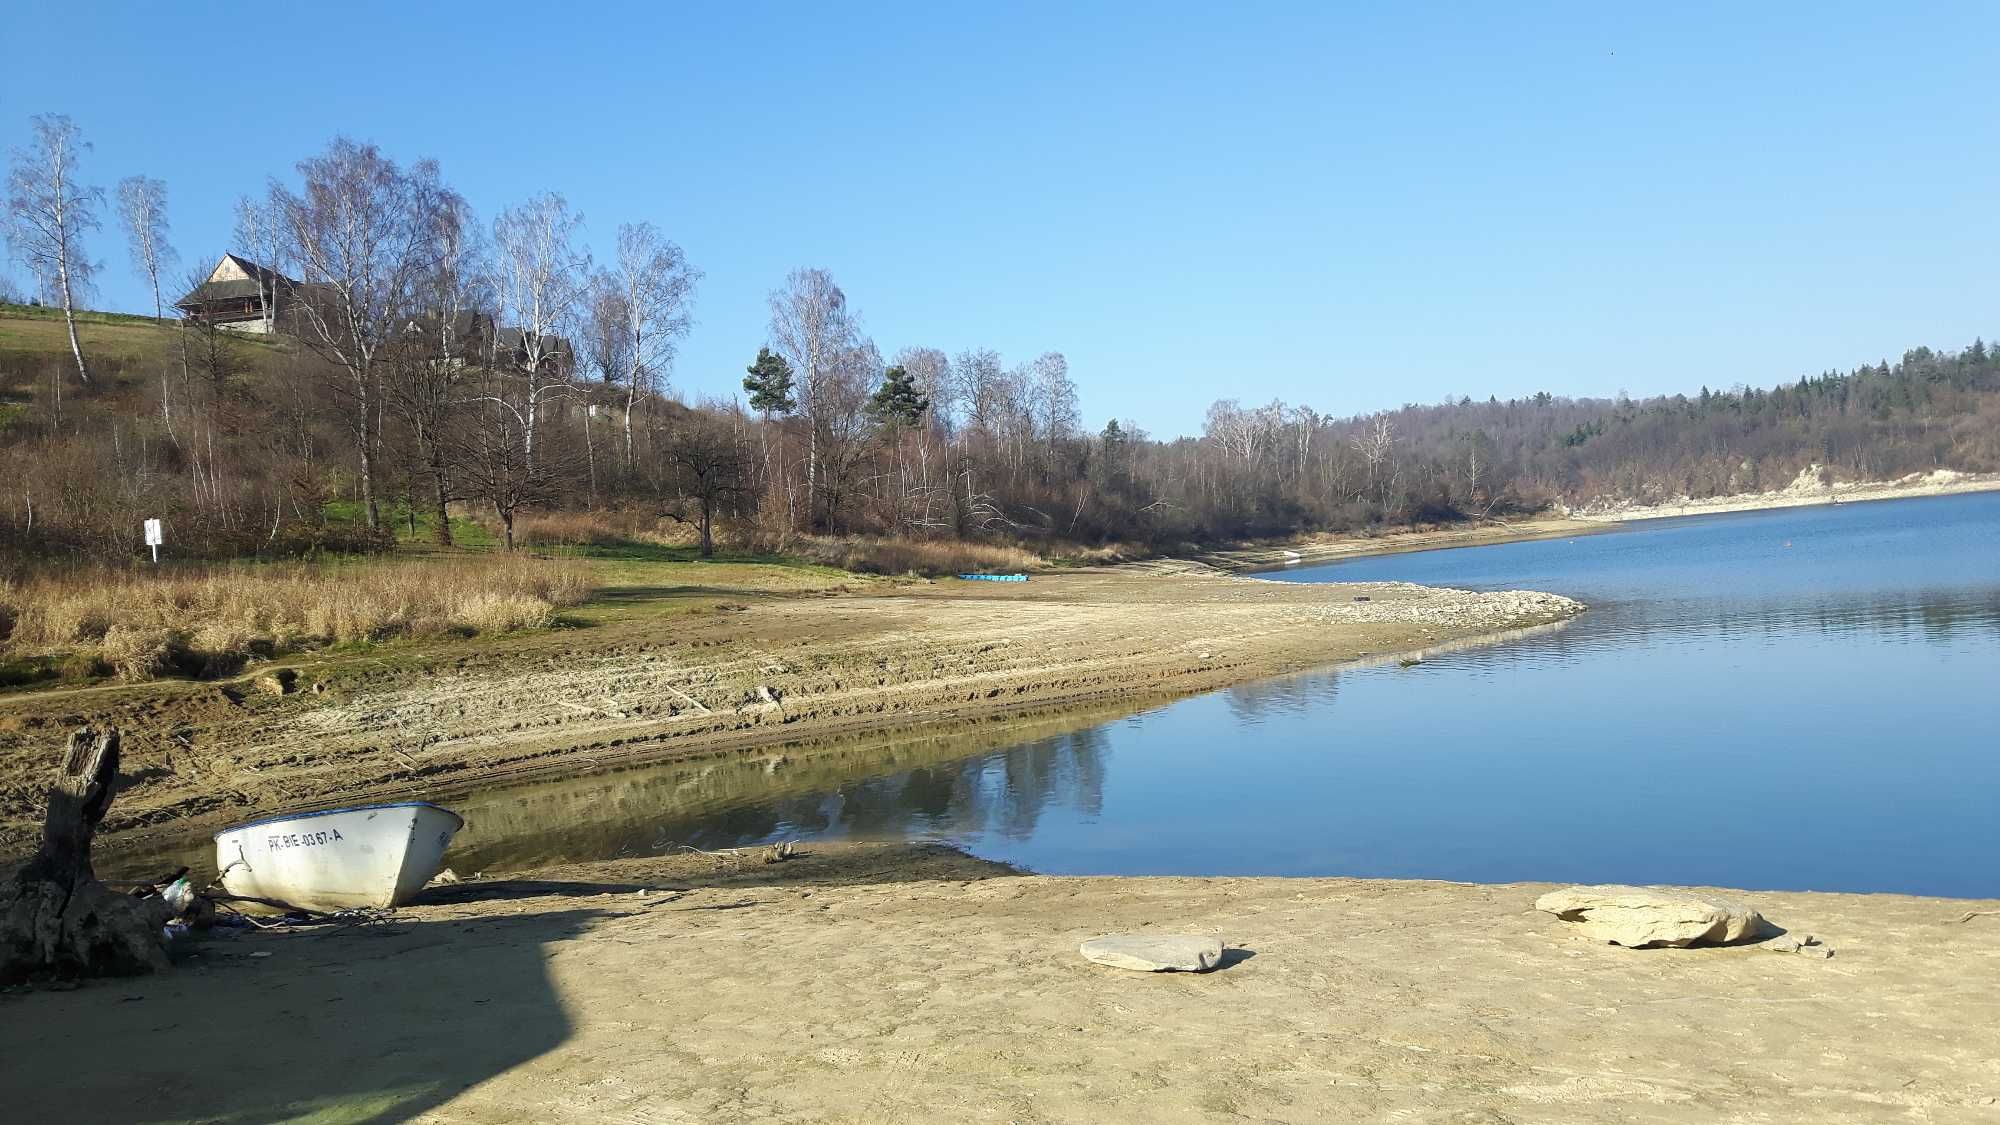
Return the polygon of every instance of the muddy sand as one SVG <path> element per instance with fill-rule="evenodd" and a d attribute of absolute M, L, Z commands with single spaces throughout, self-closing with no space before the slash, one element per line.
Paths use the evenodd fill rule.
<path fill-rule="evenodd" d="M 870 730 L 897 729 L 1033 709 L 1169 698 L 1306 668 L 1437 646 L 1567 619 L 1583 608 L 1571 600 L 1539 593 L 1477 593 L 1395 584 L 1311 586 L 1232 577 L 1195 563 L 1036 575 L 1030 583 L 881 583 L 829 596 L 734 595 L 705 588 L 611 587 L 599 599 L 623 610 L 585 628 L 283 662 L 298 674 L 290 694 L 261 691 L 255 673 L 228 683 L 174 681 L 0 695 L 0 854 L 22 851 L 37 832 L 49 767 L 66 733 L 83 722 L 116 724 L 125 732 L 125 775 L 106 833 L 149 826 L 207 827 L 265 812 L 404 795 L 443 797 L 485 785 L 633 761 L 729 753 Z M 669 614 L 649 609 L 686 597 L 699 609 Z"/>
<path fill-rule="evenodd" d="M 0 992 L 0 1101 L 18 1121 L 864 1122 L 1993 1122 L 2000 1112 L 2000 916 L 1965 916 L 2000 904 L 1875 895 L 1737 892 L 1782 926 L 1819 935 L 1837 950 L 1829 961 L 1757 947 L 1638 951 L 1588 943 L 1531 905 L 1546 886 L 1324 879 L 1064 878 L 1024 876 L 939 847 L 831 847 L 782 864 L 697 855 L 577 866 L 439 888 L 379 924 L 199 938 L 169 976 L 96 982 L 75 991 Z M 1095 934 L 1152 928 L 1219 933 L 1233 950 L 1222 968 L 1202 976 L 1141 974 L 1085 963 L 1075 946 Z"/>

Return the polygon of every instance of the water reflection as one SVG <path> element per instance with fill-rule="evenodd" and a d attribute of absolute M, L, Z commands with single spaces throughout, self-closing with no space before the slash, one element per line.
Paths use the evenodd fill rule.
<path fill-rule="evenodd" d="M 1246 724 L 1253 725 L 1273 716 L 1306 712 L 1318 707 L 1331 706 L 1337 698 L 1339 687 L 1338 675 L 1331 672 L 1278 677 L 1227 688 L 1223 696 L 1231 713 Z"/>
<path fill-rule="evenodd" d="M 912 835 L 954 839 L 989 834 L 1020 841 L 1032 837 L 1047 809 L 1059 808 L 1067 815 L 1095 817 L 1103 807 L 1109 741 L 1105 723 L 1142 712 L 1138 708 L 1117 707 L 969 728 L 783 748 L 764 756 L 719 758 L 632 768 L 493 789 L 447 800 L 468 822 L 447 860 L 464 873 L 673 852 L 688 847 L 713 850 L 788 838 L 892 838 Z M 127 842 L 101 860 L 108 877 L 141 877 L 165 866 L 184 864 L 212 872 L 213 858 L 205 838 Z M 1038 730 L 1056 732 L 1027 742 L 1017 740 Z"/>

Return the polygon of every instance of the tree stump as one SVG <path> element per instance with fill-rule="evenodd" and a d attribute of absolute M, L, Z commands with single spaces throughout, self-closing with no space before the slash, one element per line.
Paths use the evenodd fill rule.
<path fill-rule="evenodd" d="M 119 735 L 114 727 L 101 734 L 86 726 L 72 734 L 60 773 L 51 787 L 41 846 L 36 855 L 0 887 L 0 981 L 148 973 L 169 967 L 162 931 L 170 910 L 158 896 L 141 899 L 117 892 L 96 880 L 89 856 L 95 831 L 112 801 L 119 765 Z"/>

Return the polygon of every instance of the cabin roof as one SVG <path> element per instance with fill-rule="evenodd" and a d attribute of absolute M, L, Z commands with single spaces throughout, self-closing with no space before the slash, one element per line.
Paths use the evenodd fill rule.
<path fill-rule="evenodd" d="M 260 297 L 267 289 L 296 289 L 299 283 L 281 273 L 235 254 L 224 254 L 208 279 L 175 302 L 176 307 L 187 309 L 197 308 L 206 303 Z M 247 277 L 216 280 L 217 275 L 224 273 L 232 265 Z"/>

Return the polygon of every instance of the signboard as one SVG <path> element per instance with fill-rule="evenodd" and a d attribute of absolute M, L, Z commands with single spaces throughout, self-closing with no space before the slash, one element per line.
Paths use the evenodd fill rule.
<path fill-rule="evenodd" d="M 158 563 L 159 549 L 163 542 L 163 532 L 162 521 L 157 518 L 149 518 L 144 521 L 145 542 L 151 550 L 153 562 Z"/>

